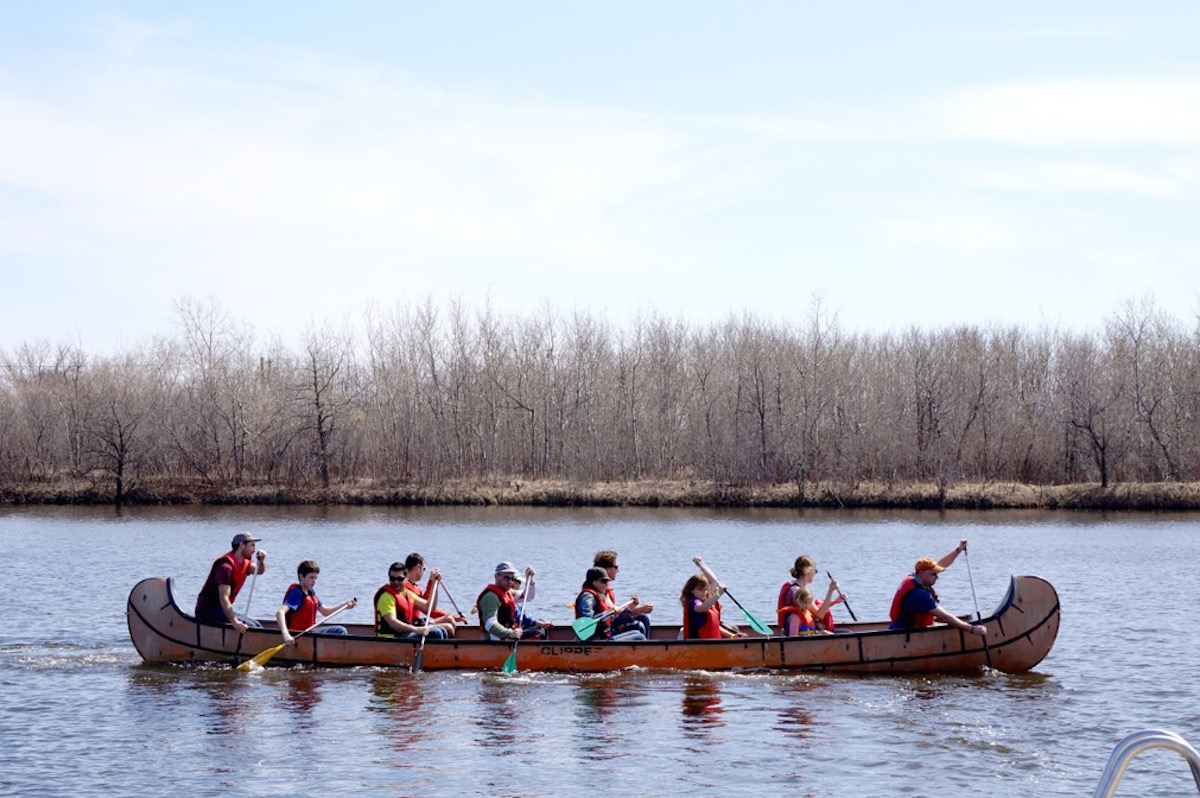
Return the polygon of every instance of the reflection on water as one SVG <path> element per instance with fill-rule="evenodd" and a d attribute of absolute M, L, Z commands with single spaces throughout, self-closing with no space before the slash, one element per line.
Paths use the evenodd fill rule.
<path fill-rule="evenodd" d="M 314 710 L 321 700 L 321 677 L 315 672 L 304 669 L 291 669 L 286 674 L 287 686 L 282 699 L 282 706 L 291 712 L 297 728 L 306 730 L 315 728 L 314 717 Z"/>
<path fill-rule="evenodd" d="M 367 711 L 379 714 L 382 734 L 391 741 L 395 750 L 403 750 L 416 746 L 427 738 L 428 718 L 423 717 L 423 695 L 420 684 L 421 678 L 400 670 L 372 672 L 370 683 L 372 697 L 367 706 Z"/>
<path fill-rule="evenodd" d="M 724 725 L 721 715 L 723 710 L 722 705 L 721 686 L 718 679 L 708 674 L 698 673 L 685 676 L 683 684 L 682 709 L 682 729 L 690 737 L 704 737 L 713 730 Z"/>
<path fill-rule="evenodd" d="M 517 730 L 524 727 L 525 707 L 522 698 L 525 692 L 520 681 L 525 678 L 493 674 L 485 674 L 480 677 L 475 722 L 476 731 L 474 739 L 477 745 L 491 753 L 506 756 L 525 753 L 517 744 L 518 738 Z"/>
<path fill-rule="evenodd" d="M 578 749 L 593 759 L 604 760 L 617 758 L 626 752 L 620 741 L 629 731 L 621 725 L 622 708 L 631 704 L 634 697 L 622 680 L 622 675 L 583 676 L 574 689 L 577 722 L 574 727 L 574 735 Z"/>
<path fill-rule="evenodd" d="M 817 723 L 816 714 L 812 709 L 815 693 L 829 686 L 805 677 L 799 677 L 788 681 L 781 686 L 780 694 L 785 704 L 777 712 L 776 729 L 785 735 L 794 739 L 807 742 L 812 736 Z"/>

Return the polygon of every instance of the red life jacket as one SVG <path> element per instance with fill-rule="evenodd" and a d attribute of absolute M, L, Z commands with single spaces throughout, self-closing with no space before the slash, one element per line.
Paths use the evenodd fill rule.
<path fill-rule="evenodd" d="M 254 561 L 247 559 L 240 566 L 232 550 L 219 557 L 213 562 L 208 576 L 197 599 L 196 607 L 198 612 L 206 608 L 213 609 L 220 608 L 219 591 L 216 579 L 216 571 L 227 561 L 231 567 L 230 603 L 233 604 L 250 571 L 256 568 Z"/>
<path fill-rule="evenodd" d="M 938 598 L 932 587 L 926 587 L 918 581 L 915 574 L 910 574 L 905 577 L 894 596 L 889 615 L 893 623 L 899 622 L 902 613 L 903 599 L 911 592 L 918 589 L 927 590 L 937 602 Z M 931 626 L 935 621 L 935 616 L 931 613 L 918 613 L 913 616 L 912 628 L 921 628 Z"/>
<path fill-rule="evenodd" d="M 689 616 L 695 614 L 694 607 L 703 602 L 698 599 L 692 598 L 684 610 L 684 639 L 722 639 L 722 633 L 720 623 L 721 611 L 719 602 L 716 603 L 704 613 L 705 621 L 700 627 L 697 634 L 693 634 Z"/>
<path fill-rule="evenodd" d="M 575 603 L 575 619 L 591 616 L 584 616 L 581 610 L 583 596 L 590 595 L 594 597 L 595 610 L 594 616 L 613 609 L 615 605 L 609 594 L 602 595 L 590 588 L 584 588 L 577 596 Z M 597 633 L 600 638 L 611 638 L 613 633 L 612 626 L 615 617 L 611 615 L 598 621 Z"/>
<path fill-rule="evenodd" d="M 288 593 L 293 588 L 299 589 L 303 597 L 301 605 L 298 609 L 294 610 L 289 609 L 285 615 L 288 630 L 300 631 L 307 629 L 316 623 L 317 611 L 320 603 L 315 594 L 306 592 L 298 584 L 294 583 L 288 589 Z M 287 594 L 285 591 L 285 599 Z"/>
<path fill-rule="evenodd" d="M 418 598 L 422 599 L 427 601 L 431 592 L 432 580 L 432 576 L 423 591 L 417 584 L 406 581 L 405 586 L 407 590 Z M 441 618 L 449 614 L 444 610 L 435 608 L 431 617 L 436 618 Z M 417 615 L 421 615 L 420 610 Z"/>
<path fill-rule="evenodd" d="M 497 595 L 501 603 L 497 613 L 497 622 L 506 628 L 515 629 L 516 623 L 517 607 L 515 601 L 509 591 L 501 588 L 493 583 L 487 585 L 476 599 L 476 607 L 486 593 L 491 592 Z M 481 617 L 480 622 L 482 627 L 486 619 Z"/>
<path fill-rule="evenodd" d="M 395 636 L 396 632 L 385 621 L 378 608 L 378 602 L 385 591 L 395 599 L 397 620 L 411 625 L 415 619 L 415 607 L 410 596 L 407 591 L 394 589 L 388 584 L 384 584 L 376 593 L 373 599 L 373 605 L 375 617 L 376 634 L 380 636 Z"/>
<path fill-rule="evenodd" d="M 794 606 L 789 600 L 789 594 L 795 583 L 790 581 L 784 583 L 780 590 L 777 602 L 777 613 L 782 632 L 786 635 L 786 620 L 783 614 L 789 612 Z M 832 614 L 832 610 L 829 610 L 822 619 L 814 621 L 818 627 L 830 631 L 834 630 L 835 624 Z M 819 609 L 822 605 L 822 601 L 814 599 L 815 606 Z"/>

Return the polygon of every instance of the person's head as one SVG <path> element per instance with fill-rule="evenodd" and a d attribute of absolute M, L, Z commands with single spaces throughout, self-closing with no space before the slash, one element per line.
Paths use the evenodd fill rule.
<path fill-rule="evenodd" d="M 315 561 L 309 560 L 305 560 L 300 563 L 297 568 L 297 582 L 303 588 L 311 590 L 315 586 L 320 570 L 319 566 Z"/>
<path fill-rule="evenodd" d="M 231 549 L 236 556 L 247 559 L 254 554 L 256 548 L 256 544 L 260 539 L 246 532 L 239 532 L 233 538 L 231 542 Z"/>
<path fill-rule="evenodd" d="M 936 581 L 940 572 L 945 569 L 936 561 L 930 557 L 925 557 L 918 560 L 915 565 L 914 570 L 917 579 L 923 584 L 927 586 L 932 586 Z"/>
<path fill-rule="evenodd" d="M 411 581 L 419 581 L 423 575 L 425 564 L 425 560 L 422 555 L 414 552 L 407 556 L 405 561 L 405 565 L 409 572 L 409 577 Z"/>
<path fill-rule="evenodd" d="M 690 601 L 694 598 L 703 600 L 707 598 L 709 590 L 709 580 L 702 574 L 699 573 L 691 575 L 686 582 L 681 592 L 680 598 L 681 604 L 685 607 L 689 606 Z"/>
<path fill-rule="evenodd" d="M 402 586 L 408 575 L 408 569 L 404 562 L 396 561 L 389 566 L 388 573 L 389 584 L 394 588 L 398 589 Z"/>
<path fill-rule="evenodd" d="M 499 587 L 511 590 L 517 589 L 521 582 L 519 571 L 508 561 L 500 563 L 496 566 L 494 574 L 494 582 Z"/>
<path fill-rule="evenodd" d="M 594 566 L 605 570 L 610 579 L 615 579 L 619 568 L 617 557 L 617 552 L 612 550 L 600 550 L 595 553 L 594 558 Z"/>
<path fill-rule="evenodd" d="M 594 590 L 598 593 L 603 593 L 607 591 L 608 585 L 611 579 L 604 568 L 594 566 L 588 569 L 586 573 L 582 588 Z"/>
<path fill-rule="evenodd" d="M 814 604 L 814 599 L 811 591 L 807 588 L 800 588 L 795 591 L 794 597 L 795 605 L 799 610 L 808 610 L 813 608 Z"/>
<path fill-rule="evenodd" d="M 810 583 L 815 576 L 816 570 L 816 564 L 814 559 L 807 555 L 800 555 L 796 560 L 790 571 L 793 578 L 805 584 Z"/>

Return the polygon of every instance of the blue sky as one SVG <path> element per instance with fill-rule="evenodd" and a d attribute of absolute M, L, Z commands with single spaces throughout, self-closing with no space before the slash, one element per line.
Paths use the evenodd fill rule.
<path fill-rule="evenodd" d="M 769 319 L 802 322 L 817 296 L 847 330 L 875 330 L 990 323 L 1096 329 L 1127 299 L 1145 300 L 1191 327 L 1200 306 L 1200 3 L 604 3 L 47 3 L 10 0 L 0 6 L 0 269 L 6 286 L 0 345 L 77 336 L 91 350 L 136 343 L 172 330 L 175 299 L 212 297 L 259 332 L 291 339 L 307 325 L 361 318 L 364 308 L 453 299 L 513 312 L 583 309 L 621 322 L 642 311 L 705 322 L 748 311 Z"/>

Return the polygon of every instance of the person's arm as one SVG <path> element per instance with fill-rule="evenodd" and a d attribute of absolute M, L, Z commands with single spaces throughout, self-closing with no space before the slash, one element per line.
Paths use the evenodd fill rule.
<path fill-rule="evenodd" d="M 398 634 L 406 634 L 414 632 L 423 635 L 427 634 L 427 627 L 420 627 L 401 621 L 396 614 L 396 602 L 394 597 L 385 592 L 379 599 L 377 609 L 389 629 Z"/>
<path fill-rule="evenodd" d="M 943 568 L 947 568 L 954 563 L 958 555 L 962 552 L 966 550 L 967 544 L 967 540 L 962 538 L 956 548 L 938 561 L 938 564 Z"/>
<path fill-rule="evenodd" d="M 286 621 L 286 615 L 289 610 L 288 604 L 283 604 L 276 611 L 275 616 L 281 636 L 285 645 L 292 646 L 295 641 L 288 628 Z"/>
<path fill-rule="evenodd" d="M 836 580 L 831 580 L 826 596 L 819 606 L 813 614 L 814 620 L 818 621 L 824 619 L 834 604 L 838 603 L 838 599 L 834 598 L 834 593 L 838 591 L 838 585 Z"/>
<path fill-rule="evenodd" d="M 973 625 L 961 619 L 939 606 L 932 609 L 932 614 L 937 618 L 947 624 L 958 628 L 971 634 L 983 636 L 987 633 L 986 627 L 981 625 Z"/>
<path fill-rule="evenodd" d="M 519 639 L 521 632 L 517 629 L 513 629 L 502 625 L 497 618 L 500 603 L 500 599 L 490 591 L 487 591 L 479 601 L 478 606 L 482 629 L 487 634 L 504 639 Z"/>
<path fill-rule="evenodd" d="M 580 617 L 595 617 L 597 614 L 596 601 L 595 597 L 590 593 L 585 593 L 580 597 L 579 608 Z"/>
<path fill-rule="evenodd" d="M 695 607 L 695 611 L 699 613 L 707 612 L 714 605 L 718 602 L 725 589 L 725 584 L 718 584 L 717 588 L 711 594 L 708 598 Z"/>
<path fill-rule="evenodd" d="M 218 584 L 217 590 L 219 602 L 223 612 L 231 624 L 240 634 L 244 634 L 247 630 L 247 625 L 237 617 L 230 597 L 232 590 L 231 586 L 227 584 Z"/>
<path fill-rule="evenodd" d="M 328 616 L 343 609 L 355 608 L 357 602 L 355 598 L 351 598 L 333 607 L 329 607 L 323 604 L 319 604 L 318 611 L 324 616 Z"/>

